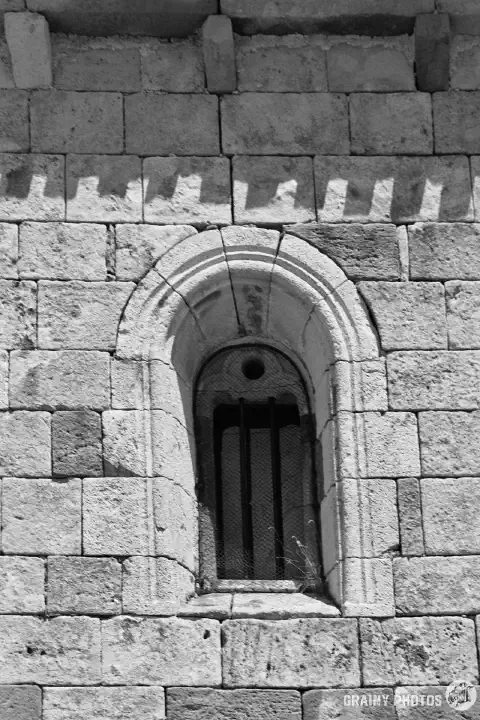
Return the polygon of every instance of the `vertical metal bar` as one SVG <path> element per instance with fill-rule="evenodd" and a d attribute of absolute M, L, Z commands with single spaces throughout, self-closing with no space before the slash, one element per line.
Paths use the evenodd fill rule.
<path fill-rule="evenodd" d="M 245 579 L 251 579 L 253 575 L 253 530 L 252 507 L 251 480 L 250 455 L 249 446 L 249 434 L 245 422 L 245 410 L 244 399 L 240 398 L 239 402 L 240 406 L 240 464 L 242 496 L 243 549 Z"/>
<path fill-rule="evenodd" d="M 217 577 L 224 578 L 225 572 L 224 524 L 223 521 L 223 499 L 222 476 L 222 441 L 224 429 L 223 417 L 217 408 L 214 414 L 214 457 L 215 479 L 215 524 L 217 532 L 216 543 Z"/>
<path fill-rule="evenodd" d="M 269 402 L 270 436 L 273 491 L 274 519 L 275 541 L 275 561 L 276 575 L 277 579 L 283 579 L 285 570 L 283 519 L 282 496 L 281 467 L 279 441 L 279 433 L 276 415 L 275 399 L 270 397 Z"/>

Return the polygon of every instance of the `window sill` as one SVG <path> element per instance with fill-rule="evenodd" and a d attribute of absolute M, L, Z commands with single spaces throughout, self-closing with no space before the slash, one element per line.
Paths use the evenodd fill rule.
<path fill-rule="evenodd" d="M 221 620 L 243 618 L 272 619 L 304 618 L 319 617 L 340 617 L 340 610 L 329 600 L 323 596 L 298 593 L 211 593 L 192 598 L 178 613 L 179 616 L 190 617 L 207 617 Z"/>

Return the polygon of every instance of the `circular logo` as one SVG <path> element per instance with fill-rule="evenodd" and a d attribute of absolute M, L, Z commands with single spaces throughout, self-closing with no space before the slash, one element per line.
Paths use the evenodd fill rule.
<path fill-rule="evenodd" d="M 470 683 L 460 680 L 458 680 L 451 683 L 447 688 L 445 692 L 446 701 L 454 710 L 462 711 L 470 709 L 476 701 L 477 697 L 477 692 L 475 687 Z"/>

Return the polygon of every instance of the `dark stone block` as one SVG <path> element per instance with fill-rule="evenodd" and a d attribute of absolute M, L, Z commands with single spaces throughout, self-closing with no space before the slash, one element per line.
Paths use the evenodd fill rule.
<path fill-rule="evenodd" d="M 102 464 L 101 419 L 100 414 L 93 411 L 62 411 L 54 413 L 52 424 L 53 470 L 55 476 L 99 476 L 103 475 Z"/>
<path fill-rule="evenodd" d="M 449 86 L 450 58 L 450 22 L 448 14 L 424 14 L 417 17 L 415 27 L 415 55 L 417 82 L 417 86 L 420 91 L 432 92 L 448 90 Z"/>
<path fill-rule="evenodd" d="M 40 688 L 36 686 L 7 686 L 0 686 L 0 716 L 2 720 L 40 720 L 41 716 L 41 707 L 42 701 Z"/>

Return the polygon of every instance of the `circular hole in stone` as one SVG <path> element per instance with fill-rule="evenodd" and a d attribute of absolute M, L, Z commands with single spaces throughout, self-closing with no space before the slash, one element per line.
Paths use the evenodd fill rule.
<path fill-rule="evenodd" d="M 242 371 L 245 377 L 250 380 L 254 380 L 258 379 L 264 375 L 265 369 L 264 364 L 262 360 L 254 357 L 245 360 L 242 365 Z"/>

